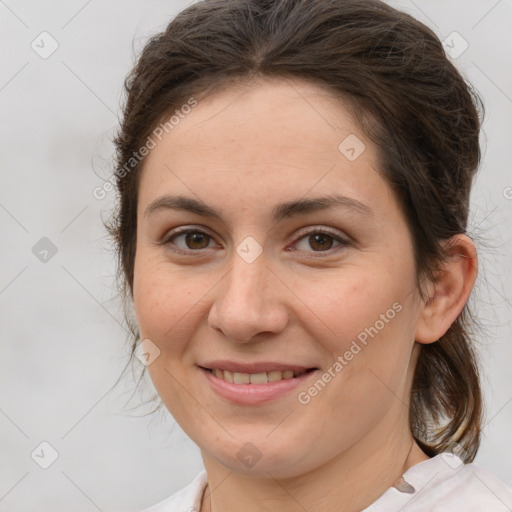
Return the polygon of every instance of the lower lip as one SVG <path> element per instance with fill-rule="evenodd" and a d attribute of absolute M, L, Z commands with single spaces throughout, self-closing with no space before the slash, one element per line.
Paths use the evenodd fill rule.
<path fill-rule="evenodd" d="M 217 377 L 207 369 L 200 368 L 201 372 L 203 373 L 215 392 L 235 403 L 245 405 L 256 405 L 271 401 L 292 391 L 316 374 L 318 370 L 314 370 L 297 377 L 289 379 L 284 379 L 275 382 L 262 384 L 239 384 L 231 383 Z"/>

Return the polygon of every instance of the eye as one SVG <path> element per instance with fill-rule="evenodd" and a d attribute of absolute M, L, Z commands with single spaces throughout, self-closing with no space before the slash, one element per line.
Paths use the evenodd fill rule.
<path fill-rule="evenodd" d="M 207 233 L 196 228 L 184 228 L 170 234 L 164 241 L 163 244 L 173 246 L 173 250 L 177 250 L 177 252 L 183 252 L 196 251 L 211 248 L 210 243 L 213 242 L 213 237 Z"/>
<path fill-rule="evenodd" d="M 297 250 L 309 252 L 326 252 L 330 253 L 340 249 L 342 249 L 350 245 L 349 241 L 338 234 L 324 228 L 322 229 L 316 229 L 305 232 L 300 232 L 299 235 L 300 236 L 294 244 L 292 250 Z"/>
<path fill-rule="evenodd" d="M 288 249 L 292 251 L 298 250 L 303 252 L 318 253 L 325 253 L 329 254 L 345 248 L 351 244 L 349 240 L 345 238 L 338 233 L 325 228 L 319 229 L 313 229 L 309 228 L 309 230 L 301 230 L 298 234 L 298 238 Z M 214 238 L 206 232 L 197 228 L 190 227 L 186 228 L 179 228 L 170 233 L 163 241 L 162 244 L 170 247 L 173 251 L 186 254 L 216 247 Z"/>

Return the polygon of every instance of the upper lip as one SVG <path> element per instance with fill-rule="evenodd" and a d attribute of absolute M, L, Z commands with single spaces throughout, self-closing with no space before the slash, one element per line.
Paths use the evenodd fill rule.
<path fill-rule="evenodd" d="M 284 371 L 288 370 L 301 371 L 316 368 L 312 366 L 305 366 L 298 364 L 288 364 L 276 362 L 266 361 L 251 363 L 242 363 L 226 360 L 217 360 L 213 361 L 208 361 L 199 365 L 204 368 L 225 370 L 238 373 L 247 373 L 251 374 L 275 371 Z"/>

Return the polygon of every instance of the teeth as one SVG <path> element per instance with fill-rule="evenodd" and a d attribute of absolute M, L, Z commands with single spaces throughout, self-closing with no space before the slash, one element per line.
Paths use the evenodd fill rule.
<path fill-rule="evenodd" d="M 277 381 L 282 380 L 283 376 L 283 372 L 279 371 L 269 371 L 267 375 L 268 382 L 273 382 Z"/>
<path fill-rule="evenodd" d="M 263 384 L 269 382 L 275 382 L 284 379 L 290 379 L 301 375 L 307 371 L 292 371 L 294 370 L 264 372 L 255 374 L 241 373 L 218 369 L 209 370 L 217 377 L 231 383 L 242 384 Z"/>
<path fill-rule="evenodd" d="M 250 383 L 253 384 L 263 384 L 268 382 L 267 374 L 265 373 L 259 373 L 257 374 L 251 374 L 250 377 Z"/>
<path fill-rule="evenodd" d="M 233 382 L 237 384 L 249 384 L 250 382 L 250 374 L 240 373 L 234 372 L 233 375 Z M 222 377 L 219 378 L 223 378 L 223 372 L 221 369 L 220 373 L 222 373 Z"/>

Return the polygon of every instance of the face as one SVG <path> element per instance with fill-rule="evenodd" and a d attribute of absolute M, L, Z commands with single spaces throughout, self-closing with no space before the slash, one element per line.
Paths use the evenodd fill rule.
<path fill-rule="evenodd" d="M 408 420 L 407 400 L 417 347 L 413 339 L 421 308 L 416 287 L 412 240 L 403 215 L 391 188 L 380 174 L 376 148 L 366 139 L 341 102 L 316 85 L 298 81 L 264 81 L 243 87 L 232 87 L 202 100 L 150 151 L 140 178 L 133 297 L 141 338 L 149 340 L 161 352 L 147 368 L 164 405 L 204 454 L 230 469 L 255 475 L 291 476 L 304 473 L 358 446 L 371 451 L 391 436 L 401 435 Z M 204 368 L 214 367 L 242 375 L 214 374 Z M 295 374 L 275 372 L 279 369 L 297 370 Z"/>

